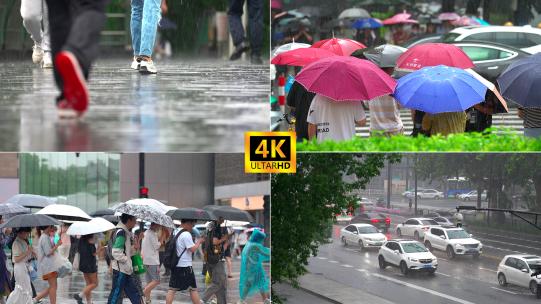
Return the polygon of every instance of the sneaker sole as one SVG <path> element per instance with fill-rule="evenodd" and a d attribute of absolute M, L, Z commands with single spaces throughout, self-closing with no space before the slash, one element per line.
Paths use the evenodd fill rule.
<path fill-rule="evenodd" d="M 243 53 L 248 51 L 249 49 L 249 47 L 247 46 L 243 48 L 236 53 L 232 54 L 230 57 L 230 61 L 232 61 L 240 59 Z"/>
<path fill-rule="evenodd" d="M 142 74 L 148 75 L 149 74 L 157 74 L 157 71 L 153 72 L 148 70 L 145 66 L 142 66 L 139 68 L 139 72 Z"/>
<path fill-rule="evenodd" d="M 58 71 L 62 78 L 64 86 L 63 93 L 65 98 L 72 106 L 74 111 L 80 116 L 87 110 L 89 95 L 85 79 L 77 60 L 74 55 L 66 51 L 62 51 L 55 57 L 55 63 Z"/>

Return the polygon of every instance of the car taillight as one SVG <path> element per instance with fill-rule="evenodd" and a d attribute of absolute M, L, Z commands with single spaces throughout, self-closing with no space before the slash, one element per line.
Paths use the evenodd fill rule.
<path fill-rule="evenodd" d="M 391 223 L 391 219 L 390 218 L 386 218 L 385 221 L 386 224 L 390 224 Z"/>
<path fill-rule="evenodd" d="M 379 219 L 371 219 L 371 222 L 374 223 L 379 223 Z"/>

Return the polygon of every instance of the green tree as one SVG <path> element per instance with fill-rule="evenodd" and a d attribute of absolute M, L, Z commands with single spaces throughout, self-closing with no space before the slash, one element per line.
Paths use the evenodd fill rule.
<path fill-rule="evenodd" d="M 310 153 L 297 155 L 297 174 L 274 174 L 271 179 L 272 191 L 271 197 L 272 207 L 271 217 L 272 223 L 272 260 L 271 271 L 273 284 L 279 282 L 289 282 L 296 286 L 296 279 L 305 273 L 309 258 L 317 254 L 319 245 L 325 242 L 328 237 L 328 225 L 342 209 L 355 202 L 359 198 L 352 192 L 359 189 L 363 189 L 372 177 L 379 175 L 386 159 L 396 162 L 401 156 L 390 154 L 351 154 L 347 153 L 333 154 Z"/>

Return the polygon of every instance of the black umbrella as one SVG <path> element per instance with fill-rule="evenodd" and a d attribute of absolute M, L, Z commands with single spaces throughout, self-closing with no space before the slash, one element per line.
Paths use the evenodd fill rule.
<path fill-rule="evenodd" d="M 30 209 L 24 207 L 20 205 L 12 203 L 2 203 L 4 204 L 0 204 L 0 216 L 10 215 L 23 214 L 31 213 Z"/>
<path fill-rule="evenodd" d="M 171 210 L 166 213 L 169 216 L 174 220 L 191 219 L 208 221 L 217 220 L 217 218 L 211 213 L 205 210 L 201 209 L 188 207 L 189 208 L 182 208 Z"/>
<path fill-rule="evenodd" d="M 120 221 L 118 216 L 110 215 L 105 215 L 101 216 L 98 216 L 112 223 L 116 224 Z"/>
<path fill-rule="evenodd" d="M 115 211 L 111 209 L 107 208 L 105 209 L 101 209 L 89 214 L 90 216 L 95 217 L 102 217 L 108 215 L 114 215 L 115 213 Z"/>
<path fill-rule="evenodd" d="M 208 211 L 214 214 L 214 216 L 224 218 L 225 220 L 236 221 L 254 222 L 253 217 L 246 211 L 236 208 L 230 206 L 208 205 L 203 208 L 203 209 Z"/>
<path fill-rule="evenodd" d="M 10 228 L 31 227 L 37 227 L 44 226 L 59 225 L 60 223 L 59 221 L 47 215 L 39 214 L 21 214 L 23 215 L 18 215 L 11 218 L 6 222 L 0 226 L 0 228 Z"/>
<path fill-rule="evenodd" d="M 29 194 L 18 194 L 9 198 L 5 203 L 13 203 L 29 208 L 43 208 L 51 204 L 55 204 L 57 200 L 54 198 L 45 196 Z"/>

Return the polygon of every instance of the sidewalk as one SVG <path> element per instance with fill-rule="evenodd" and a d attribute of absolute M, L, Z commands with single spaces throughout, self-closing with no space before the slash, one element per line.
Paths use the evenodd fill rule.
<path fill-rule="evenodd" d="M 305 291 L 327 302 L 322 303 L 334 303 L 338 304 L 342 303 L 347 304 L 351 303 L 368 304 L 394 304 L 394 303 L 382 298 L 364 291 L 350 287 L 326 278 L 324 275 L 319 275 L 308 273 L 299 279 L 300 288 Z"/>

